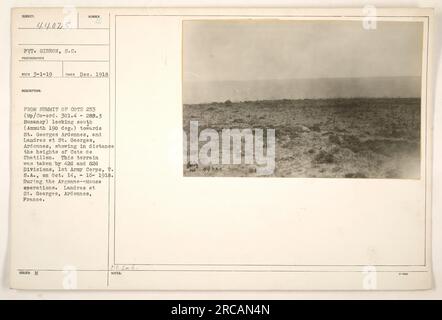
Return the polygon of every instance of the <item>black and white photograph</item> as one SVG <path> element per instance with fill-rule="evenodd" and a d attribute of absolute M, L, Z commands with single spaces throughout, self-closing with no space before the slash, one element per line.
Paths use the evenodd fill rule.
<path fill-rule="evenodd" d="M 148 3 L 135 6 L 117 0 L 114 7 L 86 5 L 79 0 L 71 0 L 69 7 L 56 0 L 52 6 L 36 6 L 25 0 L 18 6 L 7 0 L 0 3 L 4 13 L 4 45 L 0 47 L 4 90 L 0 90 L 0 118 L 5 133 L 0 135 L 3 159 L 0 225 L 0 299 L 161 299 L 173 301 L 160 306 L 161 319 L 228 318 L 238 316 L 277 318 L 287 312 L 265 300 L 340 299 L 442 298 L 442 240 L 441 198 L 442 146 L 442 114 L 438 108 L 442 99 L 441 61 L 442 3 L 375 1 L 321 1 L 320 6 L 307 1 L 281 4 L 271 2 L 223 4 L 218 2 L 152 6 Z M 288 313 L 299 314 L 297 309 L 289 307 Z"/>
<path fill-rule="evenodd" d="M 338 178 L 419 179 L 421 175 L 421 119 L 423 24 L 417 21 L 376 21 L 370 26 L 359 20 L 284 20 L 260 19 L 238 20 L 185 20 L 182 25 L 183 49 L 182 78 L 184 155 L 183 176 Z"/>

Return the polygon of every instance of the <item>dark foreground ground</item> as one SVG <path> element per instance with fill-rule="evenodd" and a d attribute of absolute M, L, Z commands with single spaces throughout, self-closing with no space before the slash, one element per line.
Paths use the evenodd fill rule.
<path fill-rule="evenodd" d="M 281 177 L 395 178 L 405 178 L 416 179 L 420 177 L 420 99 L 408 98 L 380 99 L 366 98 L 352 99 L 250 101 L 187 105 L 183 105 L 183 130 L 188 134 L 190 120 L 199 121 L 199 129 L 212 128 L 220 132 L 224 128 L 271 128 L 276 130 L 276 167 L 272 176 Z M 184 164 L 184 176 L 256 176 L 256 165 L 211 165 L 207 166 Z"/>

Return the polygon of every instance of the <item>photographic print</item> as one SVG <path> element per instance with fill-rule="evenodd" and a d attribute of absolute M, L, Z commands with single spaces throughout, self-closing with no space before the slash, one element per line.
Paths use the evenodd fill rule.
<path fill-rule="evenodd" d="M 362 21 L 242 20 L 188 20 L 183 22 L 183 88 L 184 176 L 352 178 L 420 179 L 421 122 L 421 90 L 423 22 L 379 21 L 368 27 Z"/>

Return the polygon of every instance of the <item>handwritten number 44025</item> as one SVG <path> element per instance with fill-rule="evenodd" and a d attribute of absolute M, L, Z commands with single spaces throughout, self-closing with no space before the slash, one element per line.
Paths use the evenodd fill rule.
<path fill-rule="evenodd" d="M 62 29 L 63 27 L 63 23 L 59 22 L 38 22 L 37 24 L 37 28 L 40 29 Z"/>

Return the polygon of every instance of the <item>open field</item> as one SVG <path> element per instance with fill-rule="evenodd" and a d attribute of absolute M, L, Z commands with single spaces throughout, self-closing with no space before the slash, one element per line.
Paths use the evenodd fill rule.
<path fill-rule="evenodd" d="M 199 121 L 199 130 L 210 128 L 220 131 L 225 128 L 240 129 L 251 128 L 276 129 L 276 167 L 272 176 L 283 177 L 364 178 L 403 178 L 416 179 L 420 177 L 420 98 L 350 98 L 342 99 L 270 100 L 183 105 L 183 129 L 188 134 L 190 121 Z M 218 164 L 209 166 L 184 164 L 184 176 L 256 176 L 256 165 L 228 165 Z"/>

